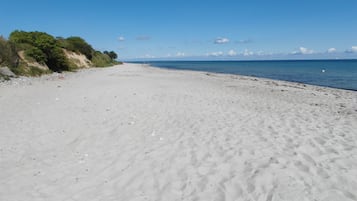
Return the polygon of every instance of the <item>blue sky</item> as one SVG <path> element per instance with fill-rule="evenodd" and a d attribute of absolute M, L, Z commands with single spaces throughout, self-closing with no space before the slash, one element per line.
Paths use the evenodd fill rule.
<path fill-rule="evenodd" d="M 208 0 L 204 1 L 192 0 L 117 0 L 94 0 L 88 1 L 76 0 L 31 0 L 2 0 L 0 16 L 0 35 L 7 37 L 13 30 L 36 31 L 43 31 L 53 35 L 65 37 L 74 36 L 82 37 L 99 50 L 115 50 L 121 60 L 144 59 L 198 59 L 202 60 L 219 59 L 272 59 L 357 58 L 357 0 L 274 0 L 268 1 L 248 0 Z"/>

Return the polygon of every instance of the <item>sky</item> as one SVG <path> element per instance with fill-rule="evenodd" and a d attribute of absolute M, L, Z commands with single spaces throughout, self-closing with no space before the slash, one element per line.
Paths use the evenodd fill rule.
<path fill-rule="evenodd" d="M 64 37 L 77 36 L 82 37 L 96 49 L 101 51 L 112 50 L 118 54 L 120 60 L 240 60 L 275 59 L 357 59 L 357 0 L 219 0 L 126 0 L 16 0 L 1 0 L 0 25 L 0 35 L 7 38 L 11 32 L 15 30 L 47 32 L 52 35 Z"/>

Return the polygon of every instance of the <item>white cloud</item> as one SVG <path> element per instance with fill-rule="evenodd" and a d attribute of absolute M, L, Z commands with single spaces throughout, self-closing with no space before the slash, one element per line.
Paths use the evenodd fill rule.
<path fill-rule="evenodd" d="M 218 37 L 214 42 L 216 44 L 224 44 L 229 42 L 229 39 L 227 38 Z"/>
<path fill-rule="evenodd" d="M 357 53 L 357 46 L 352 46 L 352 47 L 344 52 L 348 53 Z"/>
<path fill-rule="evenodd" d="M 228 56 L 236 56 L 237 54 L 237 52 L 233 50 L 229 50 L 228 52 Z"/>
<path fill-rule="evenodd" d="M 176 56 L 179 57 L 184 57 L 185 55 L 185 53 L 183 52 L 177 52 Z"/>
<path fill-rule="evenodd" d="M 119 36 L 118 39 L 118 41 L 125 41 L 125 38 L 123 36 Z"/>
<path fill-rule="evenodd" d="M 255 54 L 253 52 L 248 50 L 249 49 L 245 49 L 243 53 L 244 56 L 251 56 Z"/>
<path fill-rule="evenodd" d="M 314 51 L 304 47 L 300 47 L 297 51 L 292 52 L 293 55 L 300 55 L 313 54 L 314 52 Z"/>
<path fill-rule="evenodd" d="M 224 53 L 221 51 L 217 52 L 208 53 L 207 56 L 215 56 L 213 57 L 223 56 Z"/>
<path fill-rule="evenodd" d="M 334 53 L 338 50 L 335 48 L 329 48 L 327 51 L 327 53 Z"/>

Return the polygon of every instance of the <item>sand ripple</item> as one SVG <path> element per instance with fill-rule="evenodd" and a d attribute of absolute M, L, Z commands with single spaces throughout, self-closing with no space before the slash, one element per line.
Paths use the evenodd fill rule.
<path fill-rule="evenodd" d="M 126 65 L 121 67 L 67 74 L 64 79 L 33 79 L 30 84 L 0 86 L 0 200 L 8 201 L 23 200 L 89 200 L 157 201 L 190 200 L 234 201 L 238 200 L 291 201 L 316 200 L 320 201 L 345 200 L 357 200 L 357 93 L 353 92 L 261 79 L 228 75 L 207 74 L 198 72 L 170 71 L 135 65 Z"/>

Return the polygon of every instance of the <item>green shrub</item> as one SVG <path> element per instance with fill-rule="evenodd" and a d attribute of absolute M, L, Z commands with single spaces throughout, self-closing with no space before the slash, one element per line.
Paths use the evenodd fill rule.
<path fill-rule="evenodd" d="M 19 31 L 15 31 L 10 34 L 9 41 L 13 42 L 16 44 L 29 44 L 40 49 L 44 52 L 46 53 L 48 51 L 52 48 L 56 46 L 56 39 L 52 36 L 44 32 L 29 32 Z"/>
<path fill-rule="evenodd" d="M 68 71 L 70 71 L 74 72 L 79 68 L 73 60 L 68 60 L 68 67 L 69 67 Z"/>
<path fill-rule="evenodd" d="M 11 43 L 15 44 L 16 50 L 16 51 L 20 51 L 29 49 L 33 47 L 32 45 L 25 43 L 15 43 L 11 41 Z"/>
<path fill-rule="evenodd" d="M 56 37 L 56 41 L 57 45 L 58 46 L 65 49 L 68 49 L 68 43 L 66 39 L 62 37 Z"/>
<path fill-rule="evenodd" d="M 52 49 L 51 49 L 47 56 L 48 56 L 47 61 L 46 63 L 49 68 L 54 71 L 57 72 L 67 71 L 70 70 L 69 63 L 63 51 L 60 47 L 56 47 Z"/>
<path fill-rule="evenodd" d="M 40 68 L 34 66 L 30 66 L 29 71 L 27 74 L 27 75 L 34 76 L 40 76 L 44 74 L 48 74 L 52 72 L 48 70 L 44 70 Z"/>
<path fill-rule="evenodd" d="M 33 38 L 32 40 L 31 34 L 27 33 L 29 32 L 14 30 L 16 31 L 14 31 L 10 34 L 9 39 L 10 41 L 16 43 L 16 44 L 25 43 L 32 44 L 33 42 Z"/>
<path fill-rule="evenodd" d="M 96 51 L 83 39 L 79 37 L 72 37 L 66 38 L 58 37 L 56 38 L 44 32 L 28 32 L 16 30 L 10 34 L 8 42 L 0 36 L 0 64 L 5 64 L 12 68 L 16 74 L 24 75 L 28 73 L 35 75 L 40 74 L 39 69 L 33 69 L 29 71 L 26 63 L 22 63 L 17 54 L 17 51 L 25 51 L 25 55 L 30 62 L 34 60 L 42 64 L 46 64 L 50 70 L 59 72 L 63 71 L 74 70 L 77 68 L 76 64 L 65 56 L 63 49 L 69 50 L 78 53 L 84 54 L 87 59 L 91 60 L 94 66 L 101 67 L 110 66 L 118 63 L 115 59 L 117 58 L 117 54 L 113 51 L 106 51 L 103 53 Z"/>
<path fill-rule="evenodd" d="M 93 65 L 96 67 L 104 67 L 112 65 L 112 61 L 110 57 L 109 56 L 98 51 L 96 51 L 93 56 L 92 61 Z"/>
<path fill-rule="evenodd" d="M 55 38 L 47 33 L 41 32 L 33 32 L 15 31 L 10 34 L 9 40 L 16 44 L 20 44 L 25 50 L 25 54 L 33 58 L 37 61 L 41 63 L 45 63 L 51 70 L 59 72 L 69 70 L 70 68 L 66 57 L 63 51 L 59 46 Z"/>
<path fill-rule="evenodd" d="M 18 57 L 16 49 L 15 44 L 6 40 L 2 37 L 0 35 L 0 65 L 6 65 L 10 67 L 15 66 L 17 66 L 19 61 L 19 57 Z"/>
<path fill-rule="evenodd" d="M 70 37 L 64 40 L 66 41 L 63 41 L 63 40 L 59 43 L 65 48 L 71 51 L 84 54 L 87 58 L 87 59 L 91 60 L 93 56 L 94 50 L 85 40 L 79 37 Z"/>
<path fill-rule="evenodd" d="M 8 77 L 8 76 L 0 74 L 0 81 L 6 81 L 11 79 Z"/>
<path fill-rule="evenodd" d="M 26 76 L 39 76 L 44 74 L 48 74 L 52 72 L 51 70 L 45 70 L 35 66 L 28 66 L 24 63 L 20 63 L 19 66 L 10 68 L 12 72 L 13 72 L 17 75 Z"/>
<path fill-rule="evenodd" d="M 32 47 L 26 50 L 25 51 L 25 55 L 30 57 L 34 59 L 38 62 L 42 64 L 45 64 L 47 60 L 46 54 L 38 48 L 36 47 Z"/>

